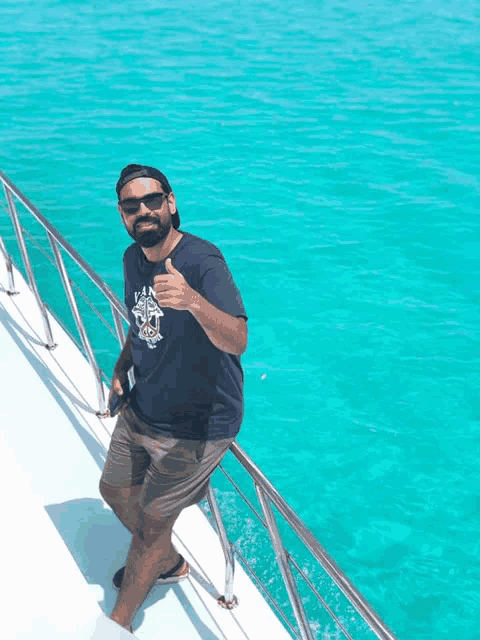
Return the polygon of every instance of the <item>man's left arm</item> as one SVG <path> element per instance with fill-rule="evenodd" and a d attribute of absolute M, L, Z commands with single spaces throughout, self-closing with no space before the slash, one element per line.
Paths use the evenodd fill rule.
<path fill-rule="evenodd" d="M 247 324 L 245 318 L 237 317 L 219 309 L 188 284 L 182 274 L 173 267 L 170 258 L 166 262 L 167 275 L 155 276 L 153 287 L 158 304 L 163 307 L 189 311 L 196 319 L 202 327 L 213 344 L 224 352 L 240 355 L 246 350 L 247 342 Z"/>
<path fill-rule="evenodd" d="M 247 324 L 245 318 L 232 316 L 225 312 L 220 310 L 204 298 L 197 292 L 192 290 L 194 295 L 189 309 L 192 314 L 200 324 L 214 345 L 223 351 L 239 355 L 243 354 L 246 349 L 247 343 Z"/>

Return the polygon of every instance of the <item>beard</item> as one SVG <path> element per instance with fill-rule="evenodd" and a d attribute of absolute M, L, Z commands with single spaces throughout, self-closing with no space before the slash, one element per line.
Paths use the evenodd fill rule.
<path fill-rule="evenodd" d="M 164 240 L 172 227 L 171 215 L 166 222 L 161 221 L 159 218 L 151 216 L 150 217 L 137 219 L 132 230 L 126 229 L 131 238 L 144 248 L 152 248 Z M 138 225 L 143 222 L 150 222 L 156 224 L 153 228 L 146 230 L 139 229 Z"/>

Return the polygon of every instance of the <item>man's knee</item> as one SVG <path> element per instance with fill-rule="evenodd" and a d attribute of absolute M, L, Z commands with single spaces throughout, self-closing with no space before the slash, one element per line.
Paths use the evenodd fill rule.
<path fill-rule="evenodd" d="M 116 489 L 110 485 L 106 484 L 102 478 L 99 483 L 99 491 L 103 499 L 109 504 L 115 501 L 115 499 L 118 495 L 118 489 Z"/>
<path fill-rule="evenodd" d="M 128 506 L 131 506 L 130 502 L 137 501 L 142 489 L 142 484 L 126 488 L 118 488 L 108 484 L 101 479 L 99 485 L 99 490 L 102 497 L 109 505 L 116 504 Z"/>
<path fill-rule="evenodd" d="M 132 489 L 126 488 L 119 488 L 109 485 L 102 480 L 100 480 L 99 487 L 100 494 L 107 504 L 115 510 L 123 506 L 129 506 L 132 498 Z M 134 492 L 138 495 L 138 491 Z"/>

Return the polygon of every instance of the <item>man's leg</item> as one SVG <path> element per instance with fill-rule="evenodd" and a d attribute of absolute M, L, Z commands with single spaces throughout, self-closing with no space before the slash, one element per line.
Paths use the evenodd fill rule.
<path fill-rule="evenodd" d="M 133 413 L 127 409 L 120 413 L 112 435 L 104 467 L 99 486 L 100 493 L 104 499 L 111 507 L 124 526 L 133 534 L 137 523 L 138 515 L 137 502 L 142 489 L 146 471 L 150 462 L 150 456 L 138 440 L 136 432 L 132 430 Z"/>
<path fill-rule="evenodd" d="M 130 631 L 133 619 L 160 574 L 169 570 L 178 562 L 179 556 L 172 544 L 172 530 L 179 513 L 159 519 L 152 519 L 140 511 L 139 526 L 133 536 L 132 542 L 127 559 L 125 571 L 115 607 L 111 614 L 110 618 Z"/>
<path fill-rule="evenodd" d="M 138 525 L 138 499 L 142 488 L 141 484 L 133 487 L 120 489 L 115 488 L 100 481 L 99 489 L 102 496 L 112 509 L 119 519 L 130 532 L 134 534 Z"/>

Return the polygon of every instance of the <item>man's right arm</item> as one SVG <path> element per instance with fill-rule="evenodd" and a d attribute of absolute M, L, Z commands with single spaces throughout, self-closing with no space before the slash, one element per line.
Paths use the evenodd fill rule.
<path fill-rule="evenodd" d="M 125 377 L 133 364 L 133 360 L 131 346 L 132 328 L 130 327 L 128 332 L 124 346 L 115 366 L 114 371 L 114 376 L 123 376 Z"/>
<path fill-rule="evenodd" d="M 132 328 L 130 326 L 124 346 L 115 366 L 112 379 L 112 383 L 109 396 L 109 403 L 114 391 L 120 395 L 123 395 L 122 385 L 127 379 L 128 372 L 133 365 L 133 359 L 131 347 Z"/>

